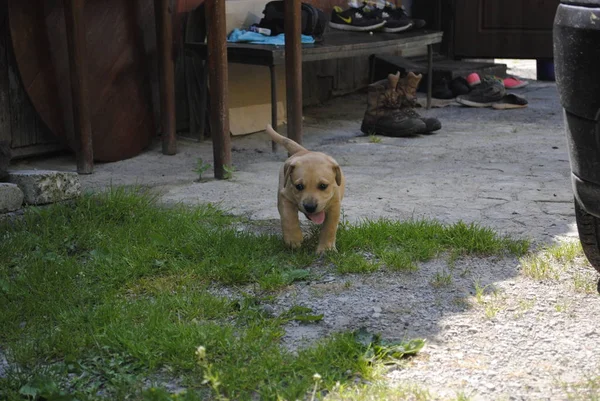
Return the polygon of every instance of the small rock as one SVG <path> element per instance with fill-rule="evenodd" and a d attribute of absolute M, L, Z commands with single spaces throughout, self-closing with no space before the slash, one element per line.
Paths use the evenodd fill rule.
<path fill-rule="evenodd" d="M 15 211 L 21 208 L 24 199 L 24 195 L 21 189 L 17 185 L 8 183 L 0 183 L 0 213 L 4 213 L 11 212 Z"/>
<path fill-rule="evenodd" d="M 275 310 L 273 306 L 269 305 L 263 305 L 263 312 L 271 316 L 275 315 Z"/>
<path fill-rule="evenodd" d="M 376 319 L 381 317 L 381 313 L 373 313 L 372 317 L 375 318 L 376 318 Z"/>
<path fill-rule="evenodd" d="M 382 312 L 382 308 L 378 306 L 376 306 L 372 308 L 373 312 L 377 313 L 381 313 Z"/>

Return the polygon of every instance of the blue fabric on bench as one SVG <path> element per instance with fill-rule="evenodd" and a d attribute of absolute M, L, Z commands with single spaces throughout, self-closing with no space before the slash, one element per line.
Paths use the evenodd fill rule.
<path fill-rule="evenodd" d="M 247 30 L 234 29 L 230 34 L 227 39 L 228 42 L 237 43 L 265 44 L 276 45 L 285 45 L 285 38 L 284 34 L 280 34 L 275 36 L 266 36 L 256 32 L 246 31 Z M 315 42 L 314 37 L 307 35 L 301 35 L 301 43 L 305 43 L 310 44 Z"/>

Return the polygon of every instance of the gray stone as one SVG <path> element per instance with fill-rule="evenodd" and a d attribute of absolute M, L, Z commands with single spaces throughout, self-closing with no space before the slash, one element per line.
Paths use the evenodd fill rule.
<path fill-rule="evenodd" d="M 22 205 L 24 199 L 24 195 L 21 189 L 17 185 L 8 183 L 0 183 L 0 213 L 5 213 L 14 211 L 20 209 Z"/>
<path fill-rule="evenodd" d="M 26 170 L 22 171 L 11 171 L 9 174 L 9 182 L 13 183 L 19 186 L 25 195 L 25 201 L 27 204 L 38 205 L 62 201 L 78 197 L 81 193 L 81 186 L 78 174 L 71 172 L 63 172 L 44 170 Z"/>

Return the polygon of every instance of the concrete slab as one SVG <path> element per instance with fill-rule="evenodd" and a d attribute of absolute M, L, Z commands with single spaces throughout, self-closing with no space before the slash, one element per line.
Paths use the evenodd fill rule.
<path fill-rule="evenodd" d="M 359 130 L 366 103 L 366 94 L 360 93 L 335 99 L 321 106 L 305 109 L 304 146 L 331 154 L 340 164 L 347 178 L 347 192 L 343 205 L 344 217 L 350 221 L 381 218 L 403 219 L 430 218 L 450 223 L 461 220 L 491 227 L 503 233 L 545 242 L 557 237 L 576 235 L 570 180 L 570 169 L 561 111 L 555 84 L 533 81 L 528 87 L 513 91 L 529 99 L 529 108 L 513 110 L 474 109 L 457 105 L 431 110 L 419 109 L 420 114 L 440 118 L 444 128 L 435 135 L 410 138 L 381 138 L 381 143 L 374 143 Z M 276 194 L 278 168 L 287 156 L 282 150 L 272 155 L 266 133 L 233 138 L 233 163 L 238 171 L 230 181 L 205 180 L 199 183 L 194 169 L 199 157 L 212 164 L 211 142 L 200 143 L 180 140 L 176 156 L 162 156 L 159 143 L 136 158 L 115 163 L 97 165 L 94 174 L 80 177 L 84 190 L 101 190 L 113 185 L 142 185 L 154 187 L 166 202 L 179 202 L 192 205 L 204 202 L 216 203 L 236 214 L 259 220 L 277 219 Z M 75 161 L 70 155 L 59 158 L 22 162 L 15 167 L 33 167 L 75 171 Z M 212 178 L 212 169 L 203 175 Z"/>
<path fill-rule="evenodd" d="M 72 172 L 44 170 L 18 170 L 9 172 L 9 182 L 17 185 L 23 192 L 25 196 L 25 203 L 33 205 L 39 205 L 62 201 L 74 198 L 80 195 L 81 191 L 81 187 L 78 174 Z"/>

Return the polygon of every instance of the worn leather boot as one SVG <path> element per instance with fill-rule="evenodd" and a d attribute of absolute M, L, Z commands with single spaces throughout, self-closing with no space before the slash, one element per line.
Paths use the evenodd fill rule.
<path fill-rule="evenodd" d="M 399 79 L 396 89 L 399 94 L 398 96 L 401 100 L 401 108 L 408 117 L 421 119 L 425 124 L 427 129 L 418 133 L 425 134 L 431 134 L 440 129 L 441 129 L 441 123 L 438 119 L 431 117 L 423 117 L 416 111 L 414 109 L 421 106 L 417 102 L 417 90 L 419 83 L 422 78 L 422 74 L 415 74 L 412 72 L 408 72 L 406 76 Z"/>
<path fill-rule="evenodd" d="M 419 118 L 415 118 L 404 112 L 401 108 L 400 92 L 396 91 L 397 86 L 400 74 L 390 74 L 387 79 L 375 82 L 368 87 L 367 107 L 361 127 L 361 131 L 366 134 L 378 134 L 395 137 L 403 137 L 416 135 L 422 132 L 426 131 L 426 123 Z"/>

